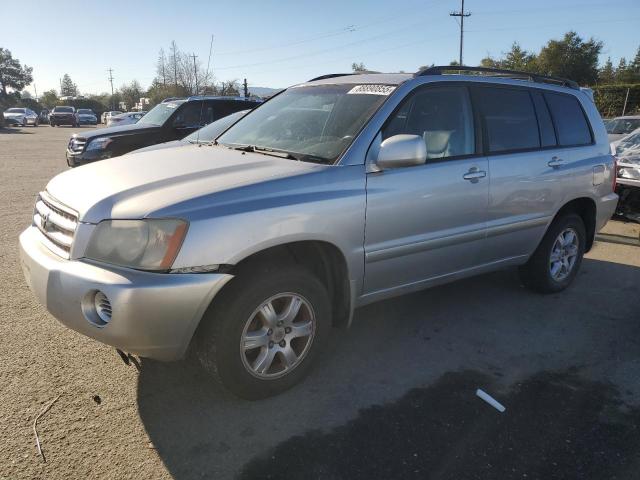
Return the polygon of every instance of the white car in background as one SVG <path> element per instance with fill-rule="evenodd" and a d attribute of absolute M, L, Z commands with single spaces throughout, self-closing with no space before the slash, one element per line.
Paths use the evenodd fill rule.
<path fill-rule="evenodd" d="M 147 112 L 145 111 L 141 111 L 139 112 L 127 112 L 119 115 L 107 117 L 107 127 L 125 125 L 137 123 Z"/>
<path fill-rule="evenodd" d="M 102 114 L 102 124 L 103 122 L 106 126 L 108 124 L 108 120 L 113 116 L 116 116 L 121 114 L 124 112 L 118 111 L 107 111 Z"/>
<path fill-rule="evenodd" d="M 19 125 L 25 127 L 28 125 L 38 126 L 39 122 L 38 115 L 33 111 L 27 108 L 8 108 L 3 114 L 6 125 L 10 126 L 13 125 Z"/>

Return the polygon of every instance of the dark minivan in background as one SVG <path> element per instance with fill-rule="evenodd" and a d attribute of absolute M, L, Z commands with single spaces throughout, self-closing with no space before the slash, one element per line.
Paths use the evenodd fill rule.
<path fill-rule="evenodd" d="M 181 139 L 205 125 L 237 111 L 255 108 L 261 101 L 239 97 L 223 97 L 194 96 L 184 99 L 168 99 L 157 105 L 136 123 L 74 134 L 68 144 L 66 155 L 68 165 L 73 167 L 108 158 L 119 156 L 137 149 L 160 143 Z"/>

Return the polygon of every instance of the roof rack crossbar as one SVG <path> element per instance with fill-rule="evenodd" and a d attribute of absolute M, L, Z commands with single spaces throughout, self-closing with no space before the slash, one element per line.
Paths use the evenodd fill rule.
<path fill-rule="evenodd" d="M 415 76 L 441 75 L 446 71 L 477 72 L 489 73 L 495 76 L 520 79 L 525 79 L 533 82 L 553 84 L 568 87 L 574 89 L 579 89 L 579 85 L 575 82 L 566 78 L 548 76 L 527 72 L 518 71 L 485 67 L 478 67 L 450 65 L 448 66 L 435 66 L 424 69 L 416 73 Z"/>

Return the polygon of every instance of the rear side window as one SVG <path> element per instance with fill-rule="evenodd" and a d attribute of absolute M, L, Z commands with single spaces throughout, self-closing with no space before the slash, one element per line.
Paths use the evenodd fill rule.
<path fill-rule="evenodd" d="M 551 93 L 546 92 L 544 95 L 549 106 L 555 125 L 558 137 L 559 146 L 570 146 L 587 145 L 592 143 L 592 138 L 588 123 L 583 111 L 577 99 L 571 95 Z"/>
<path fill-rule="evenodd" d="M 474 98 L 484 122 L 487 146 L 490 153 L 532 149 L 541 147 L 535 110 L 529 92 L 525 90 L 501 88 L 476 88 Z"/>
<path fill-rule="evenodd" d="M 532 91 L 531 94 L 534 102 L 540 130 L 540 138 L 542 146 L 544 147 L 557 146 L 557 141 L 552 120 L 547 105 L 541 92 Z"/>

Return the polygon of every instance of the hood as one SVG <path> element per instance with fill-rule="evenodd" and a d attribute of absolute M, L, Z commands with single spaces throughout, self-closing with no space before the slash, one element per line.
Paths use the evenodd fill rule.
<path fill-rule="evenodd" d="M 138 149 L 128 153 L 129 155 L 133 154 L 137 154 L 141 153 L 170 148 L 188 146 L 193 145 L 189 142 L 184 140 L 175 140 L 166 142 L 145 147 Z"/>
<path fill-rule="evenodd" d="M 130 133 L 134 133 L 138 131 L 147 131 L 159 129 L 162 127 L 154 125 L 137 124 L 129 124 L 97 129 L 90 132 L 84 132 L 80 134 L 74 134 L 73 137 L 80 137 L 88 139 L 104 136 L 125 135 Z"/>
<path fill-rule="evenodd" d="M 192 145 L 181 148 L 173 148 L 117 157 L 68 170 L 53 178 L 47 186 L 48 193 L 61 202 L 79 213 L 79 220 L 90 223 L 96 223 L 104 219 L 129 219 L 150 216 L 154 212 L 193 198 L 281 178 L 299 175 L 332 167 L 289 160 L 253 153 L 245 153 L 221 147 Z"/>

